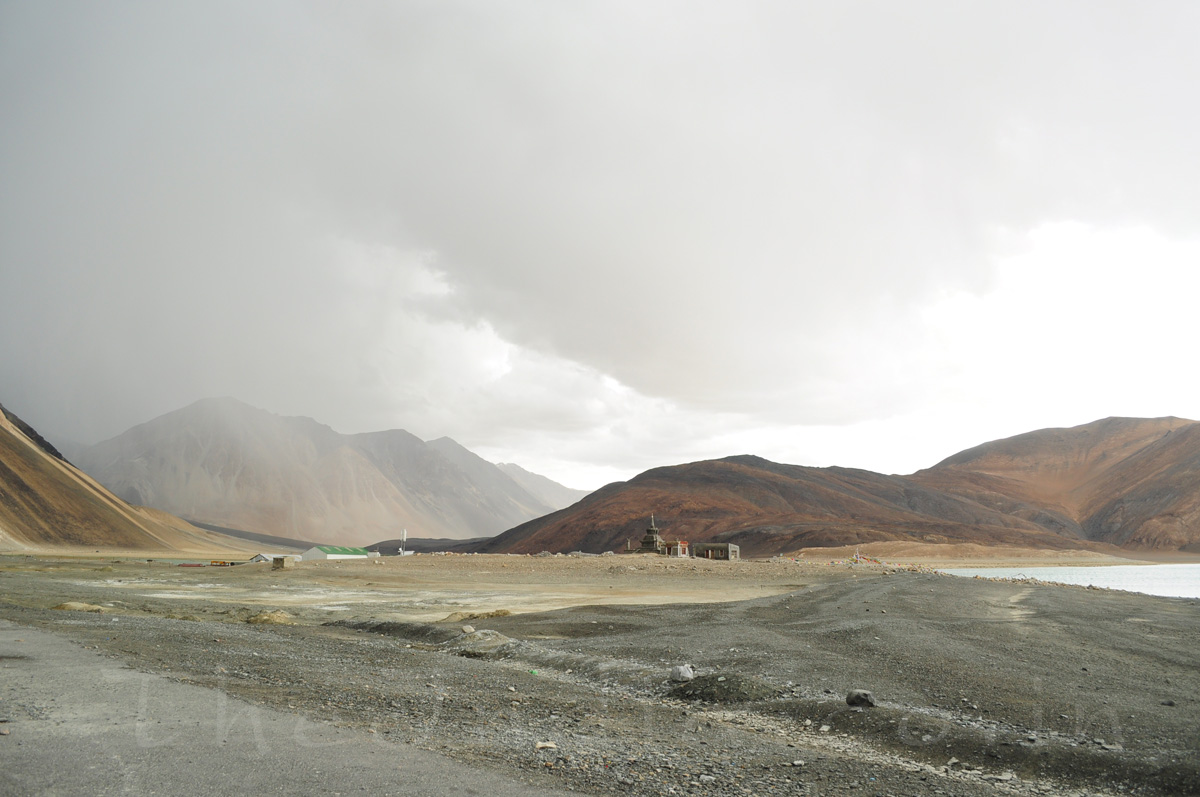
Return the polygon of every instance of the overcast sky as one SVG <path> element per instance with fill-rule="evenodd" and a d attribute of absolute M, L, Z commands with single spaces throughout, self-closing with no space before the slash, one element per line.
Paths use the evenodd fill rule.
<path fill-rule="evenodd" d="M 1193 2 L 746 2 L 213 2 L 2 2 L 0 13 L 0 400 L 53 440 L 95 442 L 203 397 L 228 395 L 279 414 L 311 416 L 345 433 L 402 427 L 426 439 L 449 435 L 491 461 L 512 461 L 574 487 L 593 488 L 651 467 L 743 453 L 794 463 L 907 473 L 986 440 L 1113 415 L 1200 417 L 1200 320 L 1200 5 Z"/>

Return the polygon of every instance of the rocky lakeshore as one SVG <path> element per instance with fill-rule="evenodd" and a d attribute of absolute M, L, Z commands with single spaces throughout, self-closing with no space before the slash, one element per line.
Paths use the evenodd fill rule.
<path fill-rule="evenodd" d="M 789 561 L 725 563 L 670 561 L 654 557 L 546 557 L 468 556 L 309 565 L 274 573 L 265 566 L 183 569 L 148 562 L 60 560 L 14 557 L 0 559 L 0 618 L 56 634 L 136 669 L 215 689 L 255 705 L 354 730 L 365 745 L 415 746 L 516 777 L 545 789 L 597 794 L 1022 795 L 1195 794 L 1200 786 L 1200 602 L 1048 585 L 960 579 L 892 566 L 830 566 Z M 10 745 L 36 710 L 7 693 L 2 707 Z M 847 694 L 868 689 L 875 705 L 848 705 Z"/>

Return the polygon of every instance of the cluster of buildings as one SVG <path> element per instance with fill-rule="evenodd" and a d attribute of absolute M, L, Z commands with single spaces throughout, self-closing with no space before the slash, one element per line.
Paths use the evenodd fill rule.
<path fill-rule="evenodd" d="M 628 540 L 623 553 L 647 553 L 679 558 L 701 558 L 728 561 L 741 559 L 739 545 L 728 543 L 698 543 L 690 545 L 684 540 L 666 541 L 656 526 L 653 515 L 639 546 L 634 546 L 632 540 Z M 379 557 L 381 553 L 363 548 L 346 546 L 317 545 L 300 554 L 258 554 L 249 562 L 271 562 L 274 569 L 280 569 L 295 561 L 335 560 L 346 559 L 363 559 Z"/>
<path fill-rule="evenodd" d="M 374 558 L 380 556 L 379 552 L 369 551 L 365 548 L 346 546 L 317 545 L 300 554 L 284 554 L 262 553 L 258 554 L 249 560 L 250 563 L 265 562 L 271 562 L 274 569 L 281 569 L 296 561 L 332 560 L 343 559 L 361 559 Z"/>
<path fill-rule="evenodd" d="M 679 540 L 669 541 L 662 539 L 661 530 L 656 527 L 653 514 L 650 525 L 642 539 L 640 546 L 634 547 L 632 540 L 628 540 L 623 553 L 648 553 L 680 558 L 688 557 L 730 561 L 740 559 L 740 546 L 729 543 L 697 543 L 691 546 L 687 541 Z"/>

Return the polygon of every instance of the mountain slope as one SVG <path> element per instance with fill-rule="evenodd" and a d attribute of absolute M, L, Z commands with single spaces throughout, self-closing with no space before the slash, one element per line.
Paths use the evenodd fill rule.
<path fill-rule="evenodd" d="M 403 528 L 412 536 L 461 538 L 491 535 L 553 509 L 525 491 L 504 473 L 447 438 L 429 444 L 401 429 L 345 436 L 311 419 L 278 416 L 231 399 L 206 399 L 141 425 L 78 454 L 79 465 L 120 496 L 199 521 L 279 536 L 346 544 L 362 544 L 398 537 Z"/>
<path fill-rule="evenodd" d="M 1178 418 L 1109 418 L 1073 428 L 1041 430 L 981 445 L 953 456 L 908 478 L 918 483 L 990 506 L 1064 535 L 1129 547 L 1175 549 L 1200 544 L 1200 423 Z"/>
<path fill-rule="evenodd" d="M 1200 423 L 1173 429 L 1129 458 L 1098 481 L 1086 507 L 1087 513 L 1084 525 L 1089 537 L 1124 546 L 1160 548 L 1200 548 Z"/>
<path fill-rule="evenodd" d="M 548 506 L 559 507 L 567 507 L 588 495 L 589 490 L 577 490 L 571 487 L 566 487 L 553 480 L 528 471 L 521 467 L 510 462 L 502 462 L 495 465 L 501 470 L 508 474 L 511 479 L 526 489 L 532 496 Z"/>
<path fill-rule="evenodd" d="M 510 476 L 504 468 L 486 461 L 448 437 L 443 437 L 426 443 L 431 448 L 456 466 L 469 477 L 473 486 L 488 498 L 486 506 L 495 515 L 504 517 L 522 515 L 526 518 L 544 515 L 563 505 L 544 502 Z"/>
<path fill-rule="evenodd" d="M 45 441 L 6 409 L 0 415 L 0 549 L 21 549 L 70 546 L 109 549 L 195 552 L 223 550 L 249 550 L 247 546 L 227 537 L 203 531 L 163 512 L 128 505 L 66 461 Z"/>

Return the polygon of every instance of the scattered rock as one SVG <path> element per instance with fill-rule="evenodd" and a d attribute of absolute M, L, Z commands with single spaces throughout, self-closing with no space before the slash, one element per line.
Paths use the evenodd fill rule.
<path fill-rule="evenodd" d="M 514 641 L 510 638 L 498 632 L 484 629 L 464 634 L 443 644 L 443 649 L 468 658 L 480 658 L 494 654 Z"/>
<path fill-rule="evenodd" d="M 461 629 L 464 634 L 471 634 L 475 632 L 475 628 L 470 625 L 463 625 Z"/>
<path fill-rule="evenodd" d="M 493 611 L 481 612 L 453 612 L 441 621 L 447 623 L 458 623 L 468 621 L 510 616 L 512 611 L 505 609 L 498 609 Z"/>
<path fill-rule="evenodd" d="M 775 694 L 775 689 L 765 682 L 753 677 L 734 675 L 719 676 L 711 674 L 698 676 L 691 681 L 677 685 L 670 692 L 671 696 L 679 699 L 723 703 L 747 702 L 769 698 Z"/>
<path fill-rule="evenodd" d="M 691 665 L 685 664 L 673 667 L 670 673 L 670 681 L 683 683 L 692 681 L 695 677 L 695 672 Z"/>
<path fill-rule="evenodd" d="M 876 702 L 871 692 L 866 690 L 856 689 L 851 689 L 846 696 L 846 703 L 851 706 L 855 706 L 872 707 L 876 706 Z"/>
<path fill-rule="evenodd" d="M 556 750 L 557 748 L 556 743 L 549 741 L 542 742 L 537 742 L 535 746 L 535 750 L 541 750 L 545 749 Z"/>

